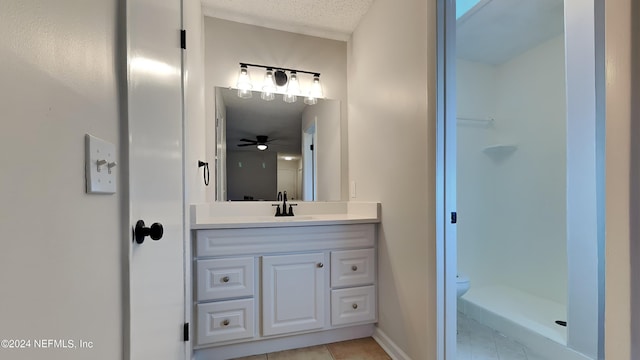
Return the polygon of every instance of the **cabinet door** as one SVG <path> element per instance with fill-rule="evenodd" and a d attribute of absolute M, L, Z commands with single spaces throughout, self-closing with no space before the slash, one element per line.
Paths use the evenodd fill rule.
<path fill-rule="evenodd" d="M 324 253 L 302 254 L 274 256 L 262 256 L 263 314 L 263 335 L 267 336 L 322 328 L 325 324 L 325 273 L 328 267 L 324 265 L 325 259 Z"/>

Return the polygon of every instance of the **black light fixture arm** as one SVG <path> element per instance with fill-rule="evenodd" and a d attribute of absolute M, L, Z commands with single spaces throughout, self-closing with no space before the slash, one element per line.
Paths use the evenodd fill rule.
<path fill-rule="evenodd" d="M 257 64 L 243 63 L 241 61 L 240 66 L 246 66 L 257 67 L 267 69 L 279 70 L 292 72 L 301 73 L 311 74 L 311 75 L 319 77 L 321 74 L 318 72 L 314 72 L 302 70 L 286 68 L 273 66 L 269 66 Z"/>

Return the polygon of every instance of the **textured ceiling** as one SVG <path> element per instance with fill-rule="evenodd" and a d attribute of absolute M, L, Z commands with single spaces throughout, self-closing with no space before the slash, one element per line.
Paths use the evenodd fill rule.
<path fill-rule="evenodd" d="M 368 10 L 374 0 L 202 0 L 203 10 L 205 15 L 243 23 L 314 36 L 346 41 L 354 30 L 362 17 Z"/>

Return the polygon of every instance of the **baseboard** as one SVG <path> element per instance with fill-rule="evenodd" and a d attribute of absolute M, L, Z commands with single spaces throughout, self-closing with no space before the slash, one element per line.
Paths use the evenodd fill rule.
<path fill-rule="evenodd" d="M 380 328 L 376 326 L 374 331 L 373 338 L 393 360 L 412 360 L 407 354 L 403 352 L 401 348 L 396 345 Z"/>

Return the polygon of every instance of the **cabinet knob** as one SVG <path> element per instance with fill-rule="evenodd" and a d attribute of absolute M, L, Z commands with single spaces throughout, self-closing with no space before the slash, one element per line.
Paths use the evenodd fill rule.
<path fill-rule="evenodd" d="M 222 282 L 227 283 L 228 283 L 230 279 L 229 276 L 226 276 L 222 278 Z"/>
<path fill-rule="evenodd" d="M 354 303 L 352 306 L 353 309 L 357 309 L 358 307 L 357 303 Z"/>
<path fill-rule="evenodd" d="M 225 319 L 222 324 L 224 325 L 222 326 L 228 326 L 230 323 L 228 319 Z"/>
<path fill-rule="evenodd" d="M 324 266 L 324 264 L 322 263 L 318 263 L 317 267 L 319 268 L 323 268 Z"/>
<path fill-rule="evenodd" d="M 352 271 L 357 271 L 358 269 L 359 268 L 355 265 L 354 264 L 351 268 Z"/>

